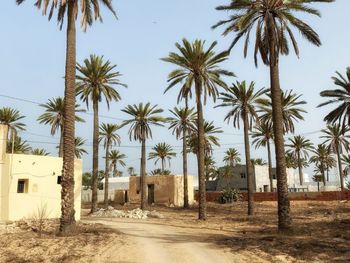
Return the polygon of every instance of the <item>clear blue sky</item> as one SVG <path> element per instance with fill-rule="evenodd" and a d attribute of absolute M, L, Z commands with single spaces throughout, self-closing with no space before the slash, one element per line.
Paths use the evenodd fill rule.
<path fill-rule="evenodd" d="M 115 20 L 107 10 L 103 9 L 104 24 L 96 23 L 85 33 L 78 29 L 77 42 L 77 61 L 80 62 L 91 53 L 103 55 L 117 65 L 122 74 L 121 81 L 129 85 L 129 89 L 119 88 L 122 98 L 121 102 L 113 103 L 109 112 L 103 104 L 100 114 L 123 120 L 128 116 L 119 111 L 128 104 L 148 101 L 165 109 L 165 115 L 169 115 L 168 109 L 176 105 L 177 89 L 163 96 L 167 75 L 173 67 L 162 62 L 160 58 L 175 50 L 174 43 L 185 37 L 191 40 L 198 38 L 204 39 L 208 42 L 219 40 L 218 51 L 225 49 L 229 46 L 232 37 L 221 38 L 221 28 L 214 31 L 209 28 L 219 20 L 226 17 L 226 13 L 213 10 L 217 5 L 230 2 L 226 0 L 207 1 L 199 0 L 157 0 L 147 1 L 113 0 L 114 5 L 118 13 L 119 20 Z M 24 5 L 17 7 L 14 1 L 4 1 L 2 14 L 0 18 L 1 50 L 1 62 L 0 94 L 11 96 L 44 103 L 50 98 L 63 95 L 64 86 L 65 38 L 65 31 L 60 31 L 54 19 L 49 23 L 33 5 L 34 0 L 27 0 Z M 343 73 L 350 64 L 350 36 L 347 32 L 350 25 L 348 14 L 350 4 L 349 0 L 339 0 L 332 4 L 322 4 L 314 5 L 322 12 L 322 18 L 301 16 L 320 34 L 323 45 L 317 48 L 309 44 L 296 33 L 300 45 L 301 55 L 299 60 L 293 55 L 281 58 L 281 82 L 283 89 L 292 89 L 299 94 L 303 94 L 303 99 L 307 101 L 305 121 L 298 124 L 296 132 L 303 134 L 314 142 L 320 142 L 318 131 L 324 127 L 323 117 L 327 109 L 315 109 L 322 100 L 318 95 L 321 90 L 334 87 L 330 78 L 337 69 Z M 0 97 L 0 106 L 9 106 L 19 109 L 26 117 L 27 131 L 22 134 L 23 138 L 29 141 L 57 143 L 57 138 L 50 138 L 49 127 L 37 123 L 36 119 L 42 113 L 42 109 L 36 105 Z M 260 63 L 259 69 L 255 68 L 251 54 L 244 60 L 242 53 L 242 46 L 240 43 L 232 52 L 230 59 L 224 66 L 237 74 L 237 80 L 255 81 L 258 88 L 269 86 L 268 69 Z M 215 148 L 214 157 L 218 165 L 221 165 L 224 152 L 228 147 L 236 147 L 243 154 L 243 141 L 242 132 L 223 122 L 227 109 L 213 109 L 214 104 L 210 102 L 206 106 L 206 118 L 213 121 L 225 131 L 220 136 L 221 148 Z M 122 143 L 120 150 L 128 156 L 127 166 L 134 166 L 138 171 L 140 152 L 138 147 L 129 148 L 129 146 L 139 146 L 138 142 L 130 142 L 125 128 L 120 131 Z M 83 115 L 87 123 L 77 125 L 77 135 L 87 139 L 86 151 L 92 152 L 92 118 L 88 115 Z M 147 142 L 149 146 L 164 141 L 175 146 L 181 145 L 166 128 L 154 128 L 153 140 Z M 176 147 L 179 156 L 172 162 L 171 169 L 176 173 L 181 173 L 181 147 Z M 52 153 L 57 153 L 54 144 L 32 143 L 33 146 L 45 148 Z M 266 159 L 265 148 L 257 150 L 252 149 L 252 156 Z M 189 166 L 190 173 L 196 174 L 196 159 L 191 155 Z M 84 170 L 91 170 L 91 154 L 84 157 Z M 122 122 L 119 120 L 101 118 L 101 122 Z M 154 168 L 153 161 L 148 161 L 148 171 Z M 100 169 L 104 167 L 104 162 L 100 160 Z"/>

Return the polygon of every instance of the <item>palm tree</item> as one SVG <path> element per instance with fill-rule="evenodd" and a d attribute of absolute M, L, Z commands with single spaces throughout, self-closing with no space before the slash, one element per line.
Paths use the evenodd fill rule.
<path fill-rule="evenodd" d="M 171 175 L 171 171 L 166 169 L 164 170 L 157 168 L 159 169 L 155 169 L 150 172 L 151 175 L 156 176 L 158 175 L 167 176 Z"/>
<path fill-rule="evenodd" d="M 340 124 L 335 124 L 333 125 L 327 125 L 327 128 L 322 130 L 322 132 L 324 135 L 320 137 L 325 139 L 324 143 L 328 144 L 328 149 L 333 152 L 337 154 L 338 169 L 341 188 L 342 192 L 344 190 L 343 171 L 342 169 L 341 156 L 342 153 L 344 148 L 347 152 L 349 149 L 349 142 L 350 136 L 346 133 L 350 131 L 349 127 L 341 127 Z"/>
<path fill-rule="evenodd" d="M 151 106 L 150 102 L 146 104 L 140 103 L 137 105 L 129 105 L 122 110 L 125 113 L 131 116 L 131 119 L 126 120 L 122 122 L 122 127 L 130 124 L 129 133 L 129 139 L 141 142 L 141 162 L 140 166 L 141 170 L 140 174 L 141 186 L 141 209 L 144 209 L 147 205 L 147 195 L 146 172 L 146 139 L 152 138 L 152 134 L 151 125 L 159 126 L 163 126 L 162 122 L 163 124 L 167 120 L 158 114 L 163 113 L 163 109 L 158 108 L 158 105 Z"/>
<path fill-rule="evenodd" d="M 170 123 L 169 128 L 173 130 L 173 134 L 175 134 L 177 139 L 182 138 L 182 146 L 183 166 L 184 188 L 184 208 L 189 208 L 188 186 L 187 165 L 187 145 L 186 141 L 187 135 L 191 134 L 194 129 L 196 117 L 196 113 L 194 112 L 194 108 L 188 108 L 186 104 L 186 108 L 180 108 L 174 107 L 174 110 L 169 110 L 174 116 L 167 119 Z"/>
<path fill-rule="evenodd" d="M 5 138 L 9 139 L 9 135 L 11 130 L 11 137 L 15 135 L 17 131 L 21 130 L 21 131 L 25 130 L 26 125 L 24 123 L 18 122 L 26 116 L 22 116 L 18 110 L 8 107 L 2 107 L 4 108 L 0 108 L 0 124 L 3 124 L 8 126 L 7 137 Z"/>
<path fill-rule="evenodd" d="M 260 123 L 254 127 L 254 129 L 252 133 L 251 134 L 252 138 L 252 142 L 256 149 L 262 147 L 267 147 L 268 159 L 268 169 L 269 173 L 270 189 L 271 193 L 273 190 L 273 180 L 272 165 L 271 148 L 271 144 L 270 140 L 272 139 L 273 141 L 273 130 L 271 126 L 269 125 L 267 121 L 260 121 Z"/>
<path fill-rule="evenodd" d="M 45 108 L 45 112 L 38 117 L 39 124 L 40 123 L 47 124 L 51 125 L 51 135 L 54 136 L 59 129 L 60 133 L 59 153 L 59 157 L 63 157 L 63 141 L 64 111 L 64 100 L 61 96 L 56 98 L 51 99 L 50 98 L 48 102 L 44 104 L 40 104 L 41 107 Z M 79 108 L 80 104 L 76 104 L 75 107 L 75 112 L 85 112 L 85 110 Z M 82 118 L 76 115 L 75 117 L 75 121 L 78 122 L 86 122 Z"/>
<path fill-rule="evenodd" d="M 207 218 L 206 211 L 205 175 L 204 123 L 202 99 L 203 96 L 205 105 L 207 96 L 211 96 L 215 102 L 218 92 L 218 87 L 227 88 L 226 84 L 221 78 L 221 76 L 234 76 L 234 73 L 221 69 L 219 65 L 228 59 L 228 52 L 222 52 L 217 54 L 213 51 L 218 42 L 213 42 L 207 50 L 205 50 L 205 41 L 196 40 L 192 43 L 183 38 L 182 44 L 175 43 L 179 53 L 172 52 L 166 57 L 161 60 L 176 65 L 178 68 L 172 71 L 168 76 L 169 85 L 165 92 L 177 85 L 181 85 L 180 91 L 178 97 L 178 101 L 184 98 L 192 97 L 192 88 L 194 88 L 197 110 L 198 149 L 197 159 L 198 163 L 199 193 L 199 219 L 204 220 Z"/>
<path fill-rule="evenodd" d="M 337 70 L 336 76 L 332 77 L 335 85 L 340 88 L 329 90 L 324 90 L 319 94 L 323 97 L 329 98 L 329 100 L 321 104 L 317 107 L 320 107 L 332 104 L 339 104 L 335 109 L 331 111 L 325 116 L 324 120 L 329 124 L 342 123 L 343 127 L 350 124 L 350 102 L 349 104 L 350 98 L 350 66 L 346 70 L 346 76 L 342 76 Z"/>
<path fill-rule="evenodd" d="M 294 16 L 294 13 L 299 12 L 319 16 L 321 15 L 317 10 L 307 5 L 314 2 L 330 2 L 333 0 L 304 0 L 292 1 L 270 0 L 231 0 L 229 5 L 217 6 L 216 10 L 231 11 L 232 13 L 228 19 L 218 22 L 213 28 L 224 25 L 228 25 L 223 34 L 227 35 L 234 32 L 236 35 L 230 46 L 230 50 L 234 47 L 239 40 L 245 36 L 244 53 L 245 58 L 247 56 L 250 34 L 255 30 L 255 40 L 254 55 L 255 65 L 257 65 L 258 52 L 264 64 L 269 66 L 270 70 L 270 86 L 273 110 L 273 124 L 276 157 L 277 173 L 278 205 L 278 225 L 280 230 L 285 230 L 291 228 L 290 205 L 288 194 L 288 190 L 283 133 L 283 117 L 281 99 L 281 93 L 279 75 L 279 59 L 280 55 L 289 55 L 289 50 L 288 35 L 293 45 L 293 49 L 298 57 L 299 49 L 291 27 L 297 29 L 308 41 L 317 46 L 322 45 L 318 35 L 311 27 L 301 20 Z"/>
<path fill-rule="evenodd" d="M 225 153 L 223 160 L 226 164 L 227 165 L 231 166 L 232 169 L 239 163 L 241 162 L 240 155 L 240 153 L 236 150 L 238 149 L 233 148 L 229 148 Z"/>
<path fill-rule="evenodd" d="M 117 165 L 119 164 L 124 167 L 126 166 L 124 160 L 126 157 L 126 155 L 121 153 L 120 151 L 116 150 L 112 150 L 109 152 L 109 156 L 110 164 L 111 168 L 113 168 L 113 177 L 119 176 L 118 175 Z M 132 173 L 133 175 L 134 174 L 134 170 L 133 167 L 130 167 L 129 166 L 128 170 L 130 175 L 130 177 Z M 131 168 L 132 168 L 132 170 L 129 170 Z M 132 172 L 131 174 L 130 172 L 130 171 Z"/>
<path fill-rule="evenodd" d="M 310 162 L 315 164 L 316 168 L 321 175 L 322 175 L 322 180 L 325 187 L 326 183 L 325 173 L 326 169 L 326 160 L 329 158 L 330 154 L 330 149 L 324 144 L 320 144 L 316 147 L 318 148 L 313 149 L 312 151 L 314 155 L 310 158 Z"/>
<path fill-rule="evenodd" d="M 248 86 L 245 81 L 241 82 L 237 82 L 224 93 L 220 93 L 220 99 L 223 102 L 215 107 L 230 107 L 229 111 L 226 116 L 224 120 L 228 122 L 232 121 L 234 127 L 239 129 L 241 120 L 243 122 L 244 132 L 245 153 L 246 163 L 247 184 L 248 194 L 248 215 L 254 215 L 254 208 L 253 191 L 254 191 L 252 175 L 252 169 L 250 161 L 250 153 L 249 132 L 253 128 L 254 122 L 258 122 L 258 115 L 256 111 L 257 103 L 266 92 L 266 89 L 260 89 L 256 92 L 254 88 L 256 83 L 252 82 Z"/>
<path fill-rule="evenodd" d="M 109 172 L 109 159 L 110 147 L 117 144 L 120 145 L 121 140 L 119 134 L 118 136 L 117 132 L 120 127 L 118 125 L 114 124 L 109 124 L 101 123 L 100 128 L 99 141 L 104 141 L 105 155 L 105 172 L 104 203 L 106 208 L 108 208 L 108 200 Z"/>
<path fill-rule="evenodd" d="M 36 149 L 31 149 L 31 153 L 32 155 L 45 156 L 49 156 L 47 155 L 51 154 L 44 149 L 34 148 Z"/>
<path fill-rule="evenodd" d="M 75 69 L 76 65 L 76 27 L 75 23 L 78 16 L 81 21 L 81 26 L 85 32 L 87 27 L 92 25 L 94 20 L 98 20 L 102 21 L 100 10 L 101 3 L 117 17 L 112 5 L 111 0 L 80 0 L 63 1 L 51 0 L 39 1 L 35 0 L 35 5 L 44 15 L 48 15 L 49 21 L 53 16 L 55 9 L 57 10 L 57 20 L 62 30 L 65 18 L 67 19 L 66 38 L 66 56 L 65 79 L 65 108 L 64 112 L 65 120 L 65 127 L 63 135 L 63 168 L 61 184 L 62 189 L 61 193 L 62 197 L 61 207 L 60 234 L 66 234 L 71 232 L 75 224 L 74 197 L 74 151 L 75 129 L 75 87 L 76 83 L 75 78 L 76 73 Z M 16 4 L 21 4 L 26 0 L 16 0 Z M 79 13 L 79 6 L 81 7 Z"/>
<path fill-rule="evenodd" d="M 75 146 L 75 158 L 81 159 L 83 155 L 83 154 L 87 154 L 87 151 L 83 148 L 82 148 L 86 141 L 85 139 L 84 141 L 84 139 L 80 137 L 76 137 L 74 142 Z"/>
<path fill-rule="evenodd" d="M 32 149 L 30 145 L 28 144 L 26 140 L 22 140 L 22 138 L 18 136 L 15 136 L 13 140 L 14 141 L 8 141 L 7 144 L 7 153 L 22 154 L 28 154 L 30 153 Z"/>
<path fill-rule="evenodd" d="M 149 157 L 148 160 L 152 159 L 156 159 L 155 163 L 156 165 L 159 160 L 161 161 L 161 170 L 164 171 L 165 169 L 166 164 L 166 160 L 168 160 L 169 166 L 170 168 L 170 159 L 171 161 L 172 157 L 176 157 L 176 153 L 173 150 L 172 146 L 164 142 L 165 143 L 159 143 L 155 145 L 152 149 L 153 151 L 149 153 Z"/>
<path fill-rule="evenodd" d="M 297 160 L 299 173 L 299 177 L 300 185 L 303 185 L 304 180 L 303 176 L 302 167 L 302 160 L 308 158 L 308 153 L 313 147 L 313 146 L 310 140 L 305 138 L 305 137 L 299 135 L 288 139 L 290 143 L 290 144 L 285 145 L 290 148 L 292 148 L 286 152 L 288 152 L 294 155 L 294 156 Z"/>
<path fill-rule="evenodd" d="M 104 98 L 106 102 L 109 110 L 110 102 L 115 101 L 119 101 L 121 98 L 117 90 L 115 90 L 113 86 L 117 85 L 125 87 L 127 85 L 120 83 L 118 77 L 122 75 L 117 71 L 115 71 L 116 65 L 112 65 L 110 61 L 104 61 L 102 56 L 90 55 L 89 59 L 85 59 L 83 65 L 77 64 L 77 69 L 80 75 L 76 75 L 77 81 L 77 86 L 76 90 L 77 94 L 84 103 L 85 101 L 88 108 L 91 100 L 93 107 L 93 174 L 92 201 L 91 213 L 97 211 L 97 185 L 98 167 L 99 125 L 99 104 Z"/>
<path fill-rule="evenodd" d="M 135 169 L 134 167 L 128 167 L 128 170 L 127 168 L 129 176 L 136 176 Z"/>
<path fill-rule="evenodd" d="M 258 166 L 262 166 L 267 165 L 267 162 L 261 158 L 253 158 L 252 157 L 251 162 L 253 166 L 257 165 Z"/>
<path fill-rule="evenodd" d="M 214 180 L 216 179 L 218 175 L 217 170 L 215 166 L 216 163 L 212 156 L 211 157 L 210 155 L 205 157 L 205 176 L 207 181 L 211 180 L 210 179 Z"/>
<path fill-rule="evenodd" d="M 296 159 L 294 155 L 291 153 L 286 152 L 285 158 L 286 168 L 290 168 L 295 169 L 298 167 L 298 164 Z"/>
<path fill-rule="evenodd" d="M 213 146 L 220 146 L 219 142 L 219 138 L 215 135 L 223 132 L 220 127 L 215 127 L 213 121 L 209 122 L 208 121 L 204 121 L 204 152 L 205 156 L 211 156 L 213 152 Z M 187 140 L 187 144 L 191 152 L 197 155 L 198 151 L 198 131 L 196 127 L 195 128 L 192 132 L 188 137 Z"/>
<path fill-rule="evenodd" d="M 304 120 L 302 114 L 307 112 L 300 106 L 307 104 L 305 103 L 307 102 L 299 99 L 303 95 L 298 95 L 291 90 L 289 91 L 281 91 L 281 104 L 282 108 L 283 130 L 283 134 L 290 133 L 294 133 L 295 131 L 294 123 L 300 120 Z M 263 99 L 259 101 L 260 110 L 262 113 L 261 118 L 263 122 L 266 122 L 272 129 L 273 123 L 273 117 L 272 104 L 271 93 L 267 93 L 268 97 L 267 99 Z"/>

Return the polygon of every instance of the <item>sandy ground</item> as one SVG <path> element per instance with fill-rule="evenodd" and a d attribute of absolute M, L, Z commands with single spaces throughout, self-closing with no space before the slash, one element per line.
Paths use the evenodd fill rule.
<path fill-rule="evenodd" d="M 150 210 L 156 210 L 166 218 L 141 220 L 106 218 L 93 218 L 84 216 L 76 235 L 69 237 L 57 237 L 53 231 L 47 231 L 41 238 L 29 228 L 13 233 L 0 232 L 0 262 L 99 262 L 103 263 L 116 262 L 124 263 L 141 262 L 170 262 L 199 262 L 203 263 L 218 262 L 350 262 L 350 202 L 318 202 L 300 201 L 291 203 L 293 220 L 293 231 L 285 234 L 278 233 L 277 229 L 276 202 L 256 203 L 256 215 L 252 218 L 246 218 L 246 203 L 238 202 L 231 205 L 208 204 L 208 221 L 197 221 L 197 208 L 187 210 L 163 207 L 151 207 Z M 116 206 L 117 209 L 131 210 L 137 206 Z"/>

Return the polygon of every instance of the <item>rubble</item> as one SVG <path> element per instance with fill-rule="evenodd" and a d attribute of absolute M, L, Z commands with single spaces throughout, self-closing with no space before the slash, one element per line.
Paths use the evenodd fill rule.
<path fill-rule="evenodd" d="M 153 218 L 159 218 L 161 219 L 165 217 L 159 213 L 155 211 L 151 211 L 151 212 L 146 210 L 144 211 L 139 208 L 128 211 L 117 210 L 110 206 L 106 209 L 102 208 L 98 210 L 98 211 L 91 214 L 90 216 L 95 217 L 108 217 L 121 218 L 142 219 L 147 219 L 148 217 Z"/>

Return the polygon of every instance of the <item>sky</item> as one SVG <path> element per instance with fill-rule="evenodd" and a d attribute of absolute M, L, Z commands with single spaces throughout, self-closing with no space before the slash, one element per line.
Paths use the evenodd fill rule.
<path fill-rule="evenodd" d="M 176 106 L 178 91 L 177 87 L 163 95 L 167 82 L 167 75 L 175 67 L 159 60 L 172 51 L 177 51 L 174 44 L 185 38 L 190 40 L 203 39 L 208 45 L 214 41 L 218 41 L 217 52 L 227 49 L 233 39 L 233 35 L 225 37 L 221 35 L 223 28 L 212 30 L 211 26 L 221 19 L 227 18 L 228 13 L 216 11 L 214 7 L 230 2 L 226 0 L 179 0 L 175 1 L 163 0 L 114 0 L 113 4 L 118 13 L 118 21 L 106 9 L 102 9 L 103 23 L 97 22 L 84 33 L 78 26 L 77 35 L 77 62 L 81 62 L 91 54 L 102 55 L 116 65 L 122 75 L 120 81 L 127 84 L 128 88 L 116 87 L 122 98 L 120 102 L 112 103 L 109 110 L 103 102 L 100 107 L 101 122 L 118 124 L 129 117 L 120 110 L 129 104 L 150 102 L 164 109 L 164 116 L 170 116 L 169 110 Z M 64 94 L 65 30 L 60 31 L 54 18 L 50 22 L 33 5 L 35 0 L 27 0 L 22 6 L 17 6 L 14 1 L 5 1 L 2 5 L 3 12 L 0 18 L 1 51 L 0 78 L 0 107 L 9 106 L 17 109 L 26 117 L 23 121 L 27 126 L 27 130 L 20 135 L 34 147 L 45 148 L 53 155 L 57 153 L 58 135 L 50 137 L 50 127 L 38 123 L 37 118 L 44 110 L 36 103 L 45 103 L 50 99 Z M 321 90 L 335 88 L 331 79 L 336 70 L 344 74 L 346 67 L 350 66 L 350 36 L 345 29 L 350 27 L 348 12 L 350 5 L 349 0 L 338 0 L 334 3 L 313 5 L 322 12 L 322 18 L 298 15 L 319 33 L 322 43 L 320 48 L 311 45 L 295 31 L 301 52 L 299 60 L 292 52 L 288 57 L 281 57 L 280 66 L 281 87 L 285 90 L 292 89 L 307 102 L 305 109 L 308 113 L 304 115 L 305 121 L 296 124 L 296 134 L 304 135 L 314 143 L 321 143 L 320 130 L 325 127 L 323 116 L 333 107 L 323 108 L 315 107 L 325 100 L 318 95 Z M 247 59 L 243 57 L 242 42 L 232 50 L 229 60 L 223 63 L 222 67 L 234 72 L 237 78 L 226 79 L 228 84 L 243 80 L 255 82 L 256 88 L 269 87 L 269 69 L 260 62 L 258 69 L 254 65 L 251 46 Z M 231 147 L 237 148 L 244 159 L 243 131 L 235 128 L 223 121 L 228 109 L 224 108 L 212 108 L 216 105 L 210 99 L 205 106 L 205 118 L 225 131 L 219 135 L 221 147 L 215 147 L 213 156 L 218 166 L 223 165 L 222 159 L 226 150 Z M 153 139 L 147 141 L 147 152 L 157 143 L 166 142 L 174 147 L 177 157 L 171 161 L 171 170 L 176 174 L 182 174 L 181 142 L 174 137 L 167 127 L 153 127 Z M 140 143 L 129 140 L 127 128 L 122 128 L 119 133 L 123 141 L 118 149 L 127 155 L 126 164 L 139 171 L 140 153 Z M 81 114 L 87 122 L 77 125 L 76 134 L 87 140 L 85 149 L 90 153 L 83 158 L 84 171 L 90 171 L 92 167 L 92 114 Z M 252 157 L 267 159 L 266 149 L 262 148 L 255 150 L 252 146 Z M 196 175 L 196 160 L 192 153 L 189 157 L 189 173 Z M 160 167 L 150 160 L 146 162 L 148 171 Z M 101 144 L 99 169 L 104 169 L 103 155 L 104 151 Z M 335 179 L 334 170 L 330 178 Z M 312 173 L 312 166 L 306 172 Z M 21 101 L 9 97 L 23 99 Z M 93 113 L 90 108 L 87 113 Z"/>

